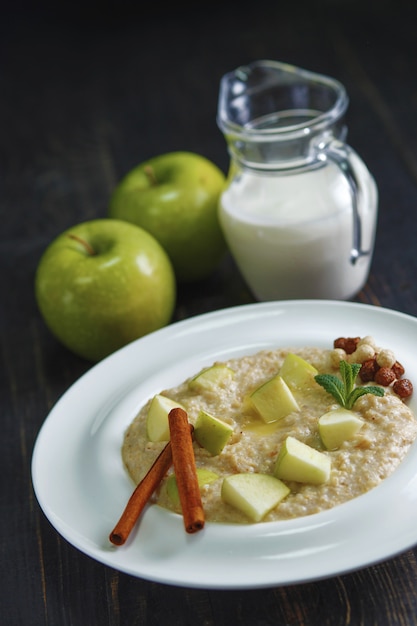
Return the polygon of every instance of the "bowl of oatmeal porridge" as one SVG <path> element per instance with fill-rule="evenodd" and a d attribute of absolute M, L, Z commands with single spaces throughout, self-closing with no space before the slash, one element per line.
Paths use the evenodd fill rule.
<path fill-rule="evenodd" d="M 216 519 L 216 507 L 207 500 L 207 522 L 203 531 L 189 537 L 184 531 L 181 513 L 161 503 L 149 503 L 125 546 L 119 548 L 109 545 L 108 534 L 131 494 L 136 480 L 122 456 L 126 435 L 154 394 L 174 390 L 183 395 L 185 382 L 213 363 L 227 363 L 235 368 L 235 383 L 221 402 L 230 412 L 221 416 L 237 425 L 226 453 L 224 473 L 252 470 L 263 462 L 262 471 L 269 472 L 282 441 L 284 431 L 312 445 L 318 445 L 313 415 L 334 405 L 334 400 L 323 391 L 307 412 L 302 428 L 292 417 L 284 418 L 281 433 L 266 423 L 269 448 L 251 454 L 246 447 L 253 436 L 262 441 L 264 427 L 255 415 L 246 413 L 239 428 L 232 410 L 237 397 L 256 386 L 279 367 L 288 349 L 312 361 L 317 369 L 325 371 L 335 337 L 373 337 L 377 346 L 392 350 L 405 369 L 405 377 L 414 381 L 417 321 L 410 316 L 376 307 L 352 303 L 317 301 L 291 301 L 249 305 L 208 314 L 175 324 L 135 342 L 93 367 L 62 396 L 46 419 L 35 444 L 32 463 L 33 484 L 38 502 L 55 529 L 70 543 L 90 557 L 119 570 L 141 578 L 167 584 L 219 589 L 252 588 L 300 583 L 352 571 L 389 558 L 417 544 L 417 531 L 413 520 L 417 498 L 417 455 L 412 418 L 416 412 L 416 396 L 402 400 L 389 389 L 382 397 L 363 395 L 355 408 L 368 423 L 344 449 L 330 452 L 335 473 L 330 482 L 311 497 L 311 490 L 290 485 L 294 508 L 283 501 L 275 511 L 259 523 L 249 522 L 238 512 L 227 510 L 233 517 Z M 346 499 L 334 501 L 332 491 L 345 491 Z M 386 451 L 379 460 L 373 457 L 376 444 Z M 190 397 L 187 409 L 191 421 L 196 414 Z M 233 444 L 240 448 L 233 459 L 228 449 Z M 310 399 L 298 396 L 299 405 L 309 404 Z M 392 446 L 383 438 L 399 437 Z M 208 397 L 206 407 L 215 412 Z M 384 416 L 395 414 L 393 421 Z M 215 460 L 210 456 L 207 467 Z"/>

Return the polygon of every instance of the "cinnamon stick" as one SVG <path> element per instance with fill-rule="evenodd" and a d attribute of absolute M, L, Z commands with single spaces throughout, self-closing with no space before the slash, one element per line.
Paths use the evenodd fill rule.
<path fill-rule="evenodd" d="M 185 529 L 187 533 L 194 533 L 202 529 L 205 523 L 204 512 L 201 499 L 200 489 L 198 483 L 194 453 L 192 442 L 192 428 L 189 423 L 187 413 L 183 409 L 176 407 L 171 410 L 168 416 L 169 421 L 172 455 L 175 473 L 183 516 Z"/>
<path fill-rule="evenodd" d="M 154 462 L 150 469 L 142 480 L 137 486 L 131 496 L 118 522 L 112 531 L 109 536 L 110 541 L 115 545 L 119 546 L 124 544 L 152 494 L 162 480 L 172 464 L 173 457 L 171 444 L 169 441 Z"/>

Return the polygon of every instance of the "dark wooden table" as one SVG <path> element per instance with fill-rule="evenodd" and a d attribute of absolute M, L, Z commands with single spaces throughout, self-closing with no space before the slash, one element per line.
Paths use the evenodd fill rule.
<path fill-rule="evenodd" d="M 1 350 L 0 399 L 2 431 L 0 441 L 1 468 L 0 605 L 2 623 L 8 626 L 165 625 L 267 626 L 417 625 L 417 549 L 412 549 L 385 562 L 345 575 L 295 586 L 245 591 L 215 591 L 165 586 L 120 573 L 85 556 L 58 535 L 39 508 L 32 489 L 30 466 L 33 446 L 42 423 L 58 398 L 92 365 L 66 351 L 48 333 L 36 307 L 33 290 L 34 273 L 43 249 L 61 230 L 87 219 L 104 216 L 110 193 L 123 174 L 147 157 L 173 150 L 191 150 L 209 157 L 226 172 L 228 159 L 223 138 L 215 123 L 219 79 L 225 72 L 260 57 L 281 60 L 336 77 L 344 83 L 350 96 L 349 143 L 358 151 L 376 178 L 380 195 L 380 211 L 374 260 L 368 283 L 355 300 L 417 315 L 417 217 L 417 40 L 414 4 L 411 0 L 290 2 L 286 4 L 257 2 L 249 6 L 230 3 L 209 3 L 188 8 L 176 3 L 167 8 L 124 1 L 110 5 L 40 2 L 18 2 L 0 12 L 0 169 L 1 253 L 0 326 Z M 230 258 L 208 280 L 180 289 L 174 320 L 254 301 Z"/>

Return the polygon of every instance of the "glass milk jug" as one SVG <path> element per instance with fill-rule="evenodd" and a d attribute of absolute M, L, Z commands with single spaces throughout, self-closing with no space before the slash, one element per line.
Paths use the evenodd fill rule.
<path fill-rule="evenodd" d="M 221 225 L 231 253 L 254 296 L 259 300 L 313 298 L 345 300 L 353 297 L 363 286 L 368 276 L 373 250 L 376 225 L 378 196 L 375 182 L 362 160 L 345 142 L 347 131 L 343 120 L 348 104 L 348 99 L 344 86 L 334 79 L 279 62 L 264 60 L 241 67 L 223 76 L 220 85 L 217 123 L 225 137 L 231 160 L 226 189 L 220 198 L 219 215 Z"/>

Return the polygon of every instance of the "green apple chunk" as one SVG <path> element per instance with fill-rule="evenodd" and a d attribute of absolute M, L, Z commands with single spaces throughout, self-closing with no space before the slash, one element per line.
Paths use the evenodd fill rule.
<path fill-rule="evenodd" d="M 250 403 L 265 422 L 269 423 L 283 418 L 295 411 L 299 411 L 299 406 L 293 394 L 282 377 L 278 374 L 263 384 L 252 393 L 248 398 Z"/>
<path fill-rule="evenodd" d="M 172 265 L 166 253 L 157 240 L 144 230 L 132 224 L 114 219 L 96 219 L 75 225 L 54 239 L 45 250 L 39 262 L 35 278 L 35 295 L 40 312 L 48 328 L 59 341 L 75 354 L 91 361 L 98 361 L 131 342 L 168 324 L 171 319 L 176 299 L 176 283 Z"/>
<path fill-rule="evenodd" d="M 204 369 L 195 376 L 189 380 L 188 385 L 189 389 L 200 391 L 208 389 L 214 389 L 219 386 L 224 386 L 234 377 L 234 371 L 226 365 L 218 364 Z"/>
<path fill-rule="evenodd" d="M 279 374 L 291 388 L 296 388 L 309 387 L 315 382 L 314 378 L 319 372 L 314 366 L 301 357 L 293 353 L 288 353 L 285 358 L 280 370 Z"/>
<path fill-rule="evenodd" d="M 229 424 L 210 414 L 200 409 L 197 419 L 195 423 L 194 434 L 195 439 L 199 445 L 206 449 L 213 456 L 220 454 L 232 435 L 234 431 L 233 427 Z"/>
<path fill-rule="evenodd" d="M 180 505 L 180 501 L 177 482 L 176 479 L 175 474 L 171 474 L 167 480 L 166 487 L 167 493 L 174 505 L 178 506 Z M 202 468 L 198 468 L 196 469 L 198 484 L 200 489 L 205 485 L 215 481 L 219 478 L 218 474 L 206 469 Z"/>
<path fill-rule="evenodd" d="M 339 448 L 344 441 L 351 439 L 356 435 L 363 426 L 364 422 L 361 418 L 352 411 L 343 408 L 339 408 L 326 413 L 319 418 L 318 425 L 319 434 L 325 447 L 330 450 Z"/>
<path fill-rule="evenodd" d="M 279 479 L 271 475 L 256 473 L 241 473 L 225 477 L 222 483 L 221 494 L 223 501 L 233 506 L 241 511 L 254 522 L 259 522 L 290 493 L 290 489 Z"/>
<path fill-rule="evenodd" d="M 152 157 L 131 169 L 118 183 L 110 198 L 108 211 L 109 217 L 125 220 L 143 228 L 154 236 L 170 256 L 178 282 L 191 282 L 207 277 L 216 267 L 226 252 L 227 248 L 218 217 L 218 201 L 227 181 L 224 173 L 212 162 L 200 154 L 183 151 L 176 151 Z"/>
<path fill-rule="evenodd" d="M 330 457 L 291 436 L 288 436 L 282 446 L 277 458 L 274 469 L 274 474 L 278 479 L 304 483 L 317 484 L 325 483 L 330 478 L 331 464 Z"/>
<path fill-rule="evenodd" d="M 152 442 L 168 441 L 170 437 L 169 421 L 168 416 L 170 411 L 174 408 L 179 407 L 185 410 L 181 404 L 159 393 L 152 398 L 147 415 L 146 425 L 147 437 Z"/>

